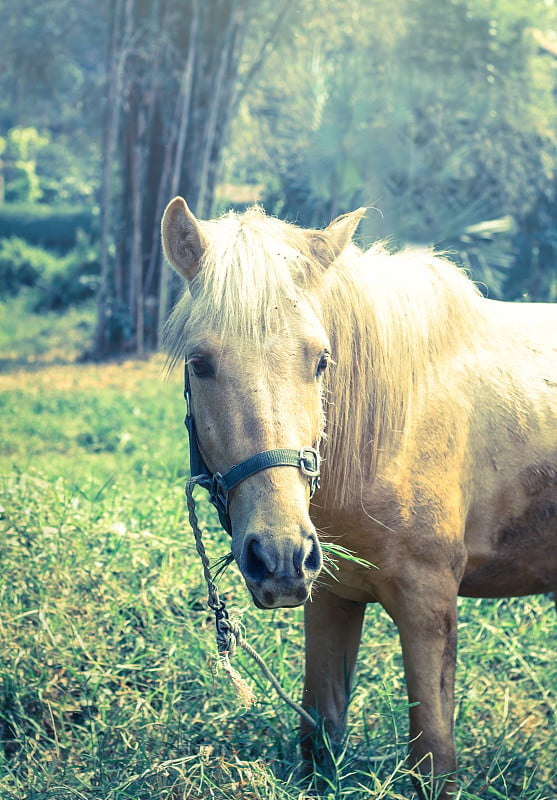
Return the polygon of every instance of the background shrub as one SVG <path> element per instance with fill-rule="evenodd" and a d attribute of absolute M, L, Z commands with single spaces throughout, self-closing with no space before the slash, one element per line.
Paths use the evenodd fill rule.
<path fill-rule="evenodd" d="M 28 243 L 19 237 L 13 236 L 0 241 L 0 297 L 16 296 L 23 287 L 30 287 L 36 284 L 44 274 L 54 270 L 57 260 L 55 255 Z"/>
<path fill-rule="evenodd" d="M 98 285 L 100 268 L 97 248 L 83 231 L 79 231 L 77 238 L 77 245 L 64 257 L 56 260 L 54 268 L 44 272 L 37 283 L 36 299 L 31 309 L 36 312 L 53 311 L 63 311 L 73 305 L 77 305 L 95 296 Z"/>
<path fill-rule="evenodd" d="M 97 249 L 85 233 L 80 232 L 77 237 L 77 245 L 70 251 L 62 256 L 30 244 L 18 237 L 11 237 L 0 241 L 0 298 L 14 297 L 23 289 L 29 289 L 29 306 L 33 312 L 61 311 L 94 297 L 98 284 L 99 265 Z"/>

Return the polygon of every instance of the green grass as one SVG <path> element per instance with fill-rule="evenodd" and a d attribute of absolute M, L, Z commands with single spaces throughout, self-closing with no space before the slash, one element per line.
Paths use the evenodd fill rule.
<path fill-rule="evenodd" d="M 186 799 L 306 800 L 317 796 L 297 781 L 296 715 L 274 695 L 243 652 L 233 662 L 254 688 L 258 702 L 250 709 L 242 708 L 215 658 L 213 618 L 205 606 L 206 589 L 185 514 L 183 496 L 187 462 L 180 381 L 163 382 L 159 363 L 56 367 L 0 375 L 0 543 L 0 795 L 3 799 L 171 800 Z M 557 658 L 556 645 L 557 617 L 550 597 L 461 602 L 459 666 L 457 680 L 457 741 L 462 771 L 462 800 L 553 800 L 557 795 Z M 369 607 L 351 710 L 349 738 L 324 795 L 339 800 L 415 798 L 405 764 L 407 709 L 399 646 L 393 625 L 379 608 Z M 262 654 L 290 695 L 300 698 L 304 651 L 300 609 L 256 612 L 235 567 L 231 565 L 219 580 L 219 589 L 229 605 L 240 607 L 248 641 Z M 207 547 L 214 561 L 230 548 L 201 492 L 196 495 Z"/>
<path fill-rule="evenodd" d="M 63 315 L 53 312 L 44 312 L 40 314 L 29 313 L 28 308 L 32 303 L 31 290 L 7 301 L 0 300 L 0 370 L 14 368 L 22 364 L 34 365 L 44 363 L 63 363 L 74 360 L 79 357 L 92 341 L 95 318 L 95 305 L 90 302 L 71 309 Z"/>

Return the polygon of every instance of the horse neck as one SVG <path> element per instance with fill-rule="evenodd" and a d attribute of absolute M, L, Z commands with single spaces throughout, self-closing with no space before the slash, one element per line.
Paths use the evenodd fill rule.
<path fill-rule="evenodd" d="M 390 255 L 378 247 L 366 253 L 352 251 L 351 261 L 333 269 L 321 300 L 326 329 L 331 333 L 333 357 L 336 363 L 332 370 L 325 397 L 327 424 L 324 450 L 326 455 L 324 483 L 336 506 L 350 507 L 361 502 L 361 487 L 374 479 L 381 458 L 390 458 L 403 447 L 420 399 L 432 375 L 464 348 L 476 347 L 481 340 L 482 322 L 481 297 L 470 280 L 451 263 L 425 252 Z"/>

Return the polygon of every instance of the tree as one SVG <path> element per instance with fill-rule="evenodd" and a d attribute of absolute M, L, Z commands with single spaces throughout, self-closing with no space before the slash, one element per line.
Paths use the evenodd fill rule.
<path fill-rule="evenodd" d="M 297 44 L 281 62 L 286 65 L 278 82 L 276 65 L 271 62 L 261 77 L 258 93 L 252 92 L 239 118 L 250 126 L 249 138 L 266 146 L 266 158 L 258 157 L 264 183 L 273 187 L 263 198 L 270 210 L 308 225 L 324 225 L 337 214 L 362 205 L 374 206 L 361 227 L 368 237 L 386 236 L 401 243 L 446 243 L 458 240 L 464 249 L 468 229 L 486 220 L 513 217 L 517 229 L 525 227 L 540 198 L 554 193 L 557 108 L 553 62 L 540 54 L 533 31 L 550 27 L 556 12 L 550 3 L 521 0 L 403 0 L 396 4 L 350 0 L 331 0 L 327 17 L 312 16 L 310 27 L 299 32 Z M 511 232 L 514 226 L 491 225 L 490 236 L 506 237 L 505 256 L 499 262 L 508 269 L 513 262 Z M 234 148 L 242 146 L 244 131 L 235 131 Z M 484 248 L 481 237 L 473 235 L 473 249 Z"/>
<path fill-rule="evenodd" d="M 121 350 L 142 352 L 157 345 L 157 333 L 177 290 L 161 258 L 158 227 L 165 203 L 176 193 L 183 194 L 199 216 L 211 216 L 216 181 L 257 183 L 263 186 L 266 209 L 306 225 L 322 225 L 341 212 L 363 205 L 373 206 L 362 227 L 367 237 L 390 237 L 400 242 L 444 242 L 470 254 L 471 235 L 481 274 L 486 241 L 490 266 L 498 262 L 500 291 L 512 297 L 555 297 L 552 221 L 555 216 L 555 59 L 542 54 L 536 32 L 554 29 L 556 6 L 544 0 L 404 0 L 389 4 L 375 0 L 277 0 L 44 0 L 0 0 L 0 138 L 8 140 L 9 130 L 31 127 L 50 141 L 25 167 L 28 178 L 39 177 L 39 194 L 29 183 L 27 195 L 43 203 L 86 202 L 99 205 L 102 273 L 95 350 L 97 356 Z M 516 240 L 499 224 L 480 226 L 488 218 L 513 218 Z M 526 263 L 538 277 L 526 276 Z"/>
<path fill-rule="evenodd" d="M 103 153 L 102 226 L 102 275 L 95 351 L 97 356 L 133 345 L 139 354 L 156 345 L 160 321 L 164 321 L 173 295 L 170 274 L 162 265 L 159 228 L 164 206 L 172 196 L 180 191 L 200 216 L 209 216 L 229 118 L 247 84 L 261 64 L 291 5 L 285 1 L 276 9 L 271 3 L 243 0 L 116 0 L 111 9 Z"/>
<path fill-rule="evenodd" d="M 102 5 L 96 0 L 48 0 L 38 3 L 33 0 L 0 0 L 0 135 L 5 137 L 10 130 L 32 128 L 49 136 L 49 151 L 61 149 L 83 163 L 82 171 L 93 177 L 98 168 L 98 160 L 93 170 L 90 165 L 97 160 L 100 149 L 98 139 L 101 78 L 103 70 L 103 45 L 106 28 Z M 55 196 L 48 201 L 57 202 Z"/>

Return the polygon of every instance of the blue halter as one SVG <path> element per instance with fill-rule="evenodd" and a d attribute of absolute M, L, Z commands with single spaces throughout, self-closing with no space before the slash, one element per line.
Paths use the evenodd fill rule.
<path fill-rule="evenodd" d="M 228 470 L 224 475 L 220 473 L 211 473 L 204 461 L 199 447 L 194 420 L 191 410 L 191 389 L 188 368 L 185 364 L 184 395 L 186 402 L 186 410 L 185 425 L 188 431 L 190 455 L 190 472 L 198 484 L 209 492 L 209 499 L 216 509 L 222 526 L 231 536 L 232 527 L 228 509 L 228 496 L 230 491 L 247 478 L 265 469 L 280 466 L 290 466 L 298 468 L 308 478 L 310 486 L 310 499 L 319 486 L 320 466 L 320 456 L 315 448 L 307 446 L 300 449 L 281 448 L 264 451 L 254 455 Z"/>

